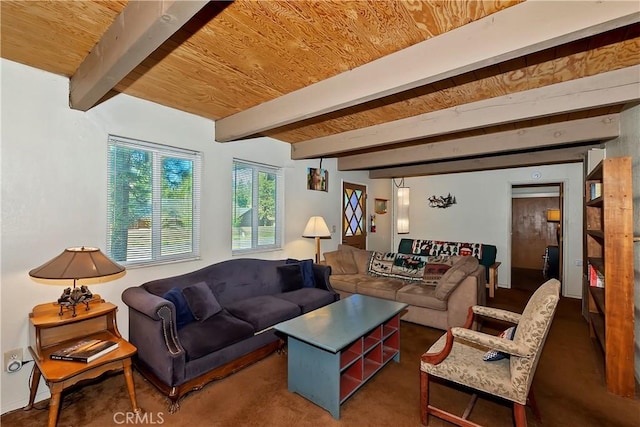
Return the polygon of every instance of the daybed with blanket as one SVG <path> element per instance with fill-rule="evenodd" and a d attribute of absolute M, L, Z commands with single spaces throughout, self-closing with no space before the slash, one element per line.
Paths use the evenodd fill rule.
<path fill-rule="evenodd" d="M 222 378 L 266 356 L 279 348 L 283 344 L 271 326 L 336 301 L 340 298 L 329 283 L 330 268 L 314 263 L 310 260 L 288 264 L 283 260 L 233 259 L 205 267 L 199 270 L 181 275 L 152 281 L 139 286 L 126 289 L 121 296 L 129 308 L 129 340 L 139 349 L 134 364 L 144 376 L 171 399 L 170 412 L 178 410 L 178 399 L 187 392 L 198 389 L 210 381 Z"/>
<path fill-rule="evenodd" d="M 489 296 L 493 299 L 498 282 L 498 268 L 501 263 L 496 261 L 497 249 L 494 245 L 479 243 L 468 243 L 443 241 L 420 239 L 412 239 L 402 238 L 398 247 L 398 253 L 428 256 L 436 256 L 440 255 L 445 256 L 461 255 L 466 256 L 470 255 L 478 259 L 480 264 L 485 267 L 486 275 L 486 285 L 489 290 Z"/>

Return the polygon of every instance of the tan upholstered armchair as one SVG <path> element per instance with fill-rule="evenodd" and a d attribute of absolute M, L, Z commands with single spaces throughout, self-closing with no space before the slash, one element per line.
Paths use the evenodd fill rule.
<path fill-rule="evenodd" d="M 516 427 L 527 426 L 525 408 L 529 402 L 536 417 L 540 418 L 531 387 L 535 371 L 559 300 L 560 282 L 555 279 L 551 279 L 538 288 L 528 302 L 522 314 L 499 309 L 481 306 L 471 306 L 465 327 L 453 327 L 435 343 L 421 358 L 421 423 L 428 426 L 428 418 L 430 414 L 460 426 L 478 426 L 467 419 L 478 395 L 473 395 L 471 402 L 462 416 L 455 415 L 429 405 L 429 380 L 432 375 L 513 402 Z M 498 337 L 469 329 L 477 315 L 510 322 L 517 325 L 513 340 Z M 484 361 L 483 357 L 490 348 L 510 355 L 510 358 L 494 361 Z"/>

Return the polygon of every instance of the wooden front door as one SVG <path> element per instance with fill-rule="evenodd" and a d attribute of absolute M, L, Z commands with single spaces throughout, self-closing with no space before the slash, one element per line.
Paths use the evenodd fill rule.
<path fill-rule="evenodd" d="M 342 232 L 342 243 L 361 249 L 366 249 L 366 222 L 367 217 L 366 208 L 366 186 L 343 182 L 343 209 Z"/>

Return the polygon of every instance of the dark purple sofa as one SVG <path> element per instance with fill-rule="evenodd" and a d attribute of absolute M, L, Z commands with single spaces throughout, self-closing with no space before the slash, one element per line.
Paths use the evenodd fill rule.
<path fill-rule="evenodd" d="M 125 290 L 122 295 L 123 302 L 129 307 L 129 341 L 137 347 L 138 353 L 134 361 L 136 368 L 160 390 L 170 398 L 169 412 L 173 413 L 179 409 L 178 399 L 190 391 L 200 389 L 210 381 L 222 378 L 278 350 L 284 344 L 271 327 L 276 324 L 339 300 L 339 294 L 334 291 L 329 282 L 330 267 L 313 263 L 310 269 L 316 287 L 302 287 L 302 272 L 297 264 L 285 264 L 285 260 L 266 260 L 242 258 L 220 262 L 186 274 L 152 281 Z M 203 299 L 199 293 L 192 297 L 189 306 L 205 313 L 178 329 L 176 305 L 162 296 L 177 287 L 185 296 L 195 288 L 207 293 Z"/>

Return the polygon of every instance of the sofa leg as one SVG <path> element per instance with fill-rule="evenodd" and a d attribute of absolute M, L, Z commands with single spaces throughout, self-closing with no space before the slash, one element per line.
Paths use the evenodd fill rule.
<path fill-rule="evenodd" d="M 287 350 L 286 341 L 282 340 L 279 340 L 278 346 L 276 350 L 277 354 L 282 355 L 287 355 Z"/>
<path fill-rule="evenodd" d="M 170 414 L 174 414 L 180 410 L 180 396 L 169 396 L 169 407 L 166 409 L 168 410 Z"/>

